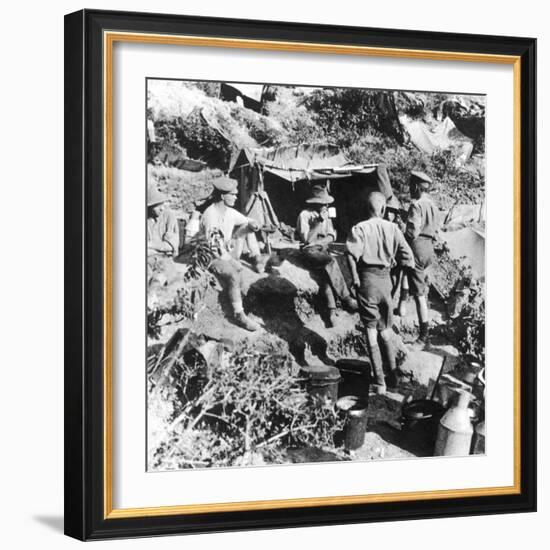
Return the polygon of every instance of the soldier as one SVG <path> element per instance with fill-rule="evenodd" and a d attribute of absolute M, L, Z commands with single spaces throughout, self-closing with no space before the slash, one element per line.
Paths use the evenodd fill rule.
<path fill-rule="evenodd" d="M 337 323 L 336 308 L 336 296 L 349 310 L 357 311 L 357 301 L 352 298 L 337 260 L 330 254 L 328 246 L 336 240 L 336 232 L 329 216 L 328 207 L 335 199 L 329 194 L 325 186 L 321 185 L 313 185 L 311 197 L 306 200 L 308 207 L 299 214 L 296 226 L 296 237 L 301 243 L 301 256 L 305 263 L 320 275 L 320 293 L 324 297 L 327 308 L 329 326 L 333 326 Z"/>
<path fill-rule="evenodd" d="M 385 394 L 386 388 L 382 356 L 378 343 L 379 334 L 386 361 L 389 385 L 395 385 L 396 368 L 395 351 L 391 338 L 391 333 L 393 322 L 392 286 L 390 270 L 396 263 L 403 267 L 412 267 L 414 263 L 413 254 L 402 233 L 396 224 L 384 219 L 386 200 L 381 192 L 372 192 L 367 199 L 368 220 L 359 223 L 352 228 L 346 244 L 351 272 L 357 291 L 360 315 L 367 332 L 368 351 L 374 375 L 374 382 L 371 386 L 374 393 Z"/>
<path fill-rule="evenodd" d="M 148 283 L 152 298 L 154 294 L 154 287 L 166 284 L 172 258 L 179 253 L 179 231 L 177 219 L 174 213 L 167 204 L 168 198 L 162 194 L 154 187 L 149 187 L 147 197 L 147 251 Z"/>
<path fill-rule="evenodd" d="M 428 270 L 433 261 L 434 253 L 434 245 L 439 227 L 439 219 L 438 210 L 430 197 L 429 193 L 432 187 L 432 181 L 425 173 L 418 171 L 412 171 L 410 181 L 410 192 L 412 201 L 408 213 L 405 236 L 413 252 L 415 261 L 414 267 L 408 270 L 409 290 L 410 295 L 414 297 L 419 323 L 419 334 L 418 343 L 423 344 L 427 343 L 429 326 L 427 296 L 429 288 Z"/>
<path fill-rule="evenodd" d="M 148 190 L 147 203 L 147 234 L 148 256 L 156 255 L 169 256 L 177 255 L 179 248 L 179 232 L 177 220 L 175 214 L 165 203 L 170 199 L 153 188 Z"/>
<path fill-rule="evenodd" d="M 214 191 L 209 200 L 210 204 L 204 211 L 200 220 L 199 229 L 200 234 L 207 239 L 216 256 L 211 262 L 209 266 L 210 271 L 215 274 L 227 293 L 233 310 L 233 320 L 239 326 L 250 331 L 255 331 L 261 328 L 259 324 L 255 322 L 245 315 L 243 308 L 241 289 L 241 272 L 243 268 L 239 260 L 245 241 L 248 246 L 249 252 L 252 257 L 252 262 L 258 272 L 262 272 L 265 263 L 260 251 L 254 232 L 260 229 L 258 222 L 245 216 L 233 208 L 237 198 L 237 181 L 227 177 L 220 177 L 213 181 Z"/>

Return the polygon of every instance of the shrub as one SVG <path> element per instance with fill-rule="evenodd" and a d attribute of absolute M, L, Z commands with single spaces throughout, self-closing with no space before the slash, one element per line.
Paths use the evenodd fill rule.
<path fill-rule="evenodd" d="M 184 119 L 180 119 L 176 125 L 174 122 L 174 131 L 179 145 L 185 148 L 190 158 L 205 161 L 211 167 L 226 169 L 230 161 L 232 150 L 231 144 L 216 130 L 211 127 L 203 118 L 201 114 L 200 109 L 196 108 Z"/>
<path fill-rule="evenodd" d="M 155 424 L 156 431 L 150 444 L 150 467 L 154 469 L 176 469 L 200 466 L 229 466 L 282 461 L 285 448 L 309 445 L 334 449 L 333 434 L 343 427 L 343 421 L 329 402 L 314 401 L 306 394 L 294 372 L 294 363 L 289 355 L 260 353 L 251 345 L 244 345 L 241 349 L 226 354 L 219 360 L 207 365 L 185 356 L 177 360 L 168 390 L 163 385 L 150 390 L 149 397 L 153 401 L 169 399 L 173 405 L 160 411 L 167 415 L 162 423 Z"/>
<path fill-rule="evenodd" d="M 251 138 L 255 140 L 260 146 L 268 147 L 278 145 L 280 141 L 281 128 L 274 120 L 244 108 L 237 104 L 231 104 L 230 111 L 232 119 L 246 130 Z"/>
<path fill-rule="evenodd" d="M 445 242 L 438 241 L 434 247 L 435 255 L 435 260 L 431 269 L 431 278 L 433 283 L 437 285 L 437 289 L 445 298 L 449 297 L 459 281 L 467 275 L 469 275 L 469 269 L 463 261 L 450 257 L 449 248 Z"/>
<path fill-rule="evenodd" d="M 215 278 L 208 270 L 208 266 L 215 255 L 208 243 L 198 240 L 192 243 L 188 267 L 183 279 L 182 285 L 178 288 L 175 298 L 168 303 L 147 305 L 147 337 L 154 339 L 158 339 L 161 333 L 164 319 L 168 317 L 171 323 L 177 323 L 185 319 L 190 320 L 196 318 L 208 288 L 215 285 Z M 148 279 L 154 281 L 157 274 L 162 274 L 164 261 L 158 259 L 149 263 Z"/>
<path fill-rule="evenodd" d="M 456 152 L 451 149 L 441 151 L 435 151 L 431 157 L 427 170 L 428 174 L 433 178 L 439 188 L 437 190 L 443 199 L 439 206 L 443 208 L 449 208 L 453 203 L 464 204 L 479 204 L 483 199 L 485 191 L 484 190 L 485 181 L 476 168 L 467 164 L 465 165 L 459 162 Z"/>
<path fill-rule="evenodd" d="M 190 86 L 202 91 L 208 96 L 218 98 L 220 95 L 220 89 L 221 85 L 219 82 L 199 81 L 194 81 Z"/>
<path fill-rule="evenodd" d="M 267 114 L 278 122 L 281 128 L 280 145 L 297 145 L 303 143 L 320 141 L 326 139 L 326 135 L 314 120 L 314 113 L 307 109 L 304 103 L 304 96 L 299 89 L 295 89 L 283 87 L 278 87 L 274 100 L 266 102 L 265 106 L 265 110 Z"/>
<path fill-rule="evenodd" d="M 467 301 L 464 303 L 460 312 L 455 318 L 450 319 L 447 328 L 448 335 L 453 343 L 462 354 L 472 356 L 485 365 L 485 285 L 474 281 L 470 286 Z"/>
<path fill-rule="evenodd" d="M 406 138 L 398 118 L 398 111 L 395 100 L 396 94 L 390 91 L 357 89 L 353 88 L 343 89 L 316 90 L 306 98 L 305 102 L 308 109 L 316 114 L 315 120 L 324 131 L 328 139 L 342 147 L 349 147 L 367 134 L 371 134 L 391 140 L 394 145 L 402 145 Z"/>

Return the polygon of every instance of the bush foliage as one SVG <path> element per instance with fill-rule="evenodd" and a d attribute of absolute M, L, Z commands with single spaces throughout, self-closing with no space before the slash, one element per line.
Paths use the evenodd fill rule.
<path fill-rule="evenodd" d="M 461 309 L 459 314 L 455 317 L 450 319 L 447 326 L 447 332 L 455 346 L 462 354 L 474 357 L 484 365 L 485 363 L 485 288 L 483 284 L 475 282 L 468 288 L 467 298 Z"/>
<path fill-rule="evenodd" d="M 334 449 L 334 433 L 343 427 L 343 421 L 331 403 L 312 399 L 304 390 L 300 380 L 294 373 L 294 364 L 290 356 L 282 354 L 264 354 L 247 345 L 208 365 L 196 355 L 187 354 L 177 360 L 168 379 L 169 383 L 150 388 L 150 397 L 154 403 L 170 402 L 172 406 L 156 412 L 153 421 L 153 440 L 150 445 L 149 468 L 162 470 L 200 467 L 245 465 L 284 461 L 284 450 L 292 447 L 309 446 Z"/>

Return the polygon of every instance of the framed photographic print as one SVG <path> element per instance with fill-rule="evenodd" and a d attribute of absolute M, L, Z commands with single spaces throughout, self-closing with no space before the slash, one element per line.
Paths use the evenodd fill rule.
<path fill-rule="evenodd" d="M 536 380 L 535 39 L 84 10 L 65 17 L 65 317 L 65 533 L 82 540 L 527 511 L 536 509 Z"/>

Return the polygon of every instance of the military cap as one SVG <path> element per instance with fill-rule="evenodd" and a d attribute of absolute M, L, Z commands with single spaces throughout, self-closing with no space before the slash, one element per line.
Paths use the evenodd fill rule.
<path fill-rule="evenodd" d="M 233 193 L 237 192 L 238 187 L 238 183 L 236 180 L 226 176 L 221 176 L 215 179 L 214 179 L 212 183 L 215 189 L 223 193 Z"/>
<path fill-rule="evenodd" d="M 163 203 L 168 201 L 169 199 L 167 196 L 161 193 L 156 189 L 156 188 L 152 187 L 148 189 L 147 200 L 147 205 L 148 207 Z"/>
<path fill-rule="evenodd" d="M 427 191 L 431 189 L 433 182 L 431 178 L 422 171 L 411 171 L 411 182 L 415 183 L 419 187 L 423 190 Z"/>

